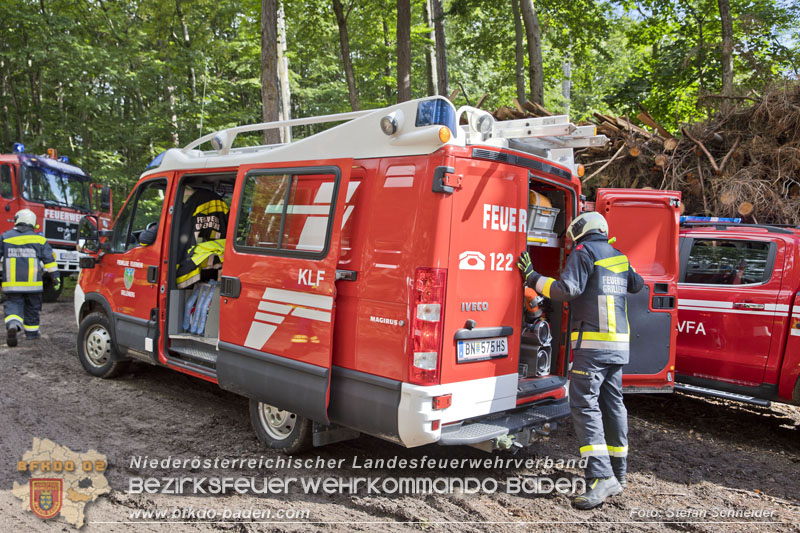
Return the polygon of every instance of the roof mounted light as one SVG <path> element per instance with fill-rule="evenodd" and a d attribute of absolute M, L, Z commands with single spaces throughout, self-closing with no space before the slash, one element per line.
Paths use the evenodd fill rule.
<path fill-rule="evenodd" d="M 69 163 L 69 159 L 68 156 L 60 156 L 58 159 L 58 161 L 65 163 Z"/>
<path fill-rule="evenodd" d="M 16 153 L 24 153 L 25 149 L 25 146 L 21 143 L 18 142 L 13 144 L 13 152 Z"/>
<path fill-rule="evenodd" d="M 402 127 L 403 121 L 403 113 L 399 110 L 395 110 L 395 111 L 381 118 L 380 123 L 381 129 L 385 135 L 390 136 L 395 134 Z"/>

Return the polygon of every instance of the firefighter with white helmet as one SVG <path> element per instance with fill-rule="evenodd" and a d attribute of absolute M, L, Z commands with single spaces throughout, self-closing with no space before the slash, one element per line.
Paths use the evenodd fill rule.
<path fill-rule="evenodd" d="M 623 404 L 622 385 L 622 366 L 628 362 L 630 335 L 627 313 L 627 293 L 635 293 L 642 289 L 644 281 L 629 264 L 628 258 L 608 243 L 608 223 L 599 212 L 586 212 L 575 218 L 566 231 L 575 247 L 568 259 L 559 281 L 542 275 L 534 271 L 528 251 L 521 253 L 518 265 L 527 285 L 546 297 L 559 301 L 571 301 L 571 344 L 573 351 L 573 362 L 570 378 L 569 400 L 581 455 L 587 458 L 585 473 L 588 487 L 586 493 L 575 498 L 574 505 L 581 509 L 590 509 L 603 503 L 606 498 L 621 493 L 625 485 L 627 450 L 627 412 Z"/>
<path fill-rule="evenodd" d="M 22 209 L 15 214 L 13 229 L 5 232 L 0 239 L 0 256 L 4 262 L 3 266 L 2 289 L 5 297 L 4 310 L 8 346 L 17 346 L 17 334 L 24 329 L 27 338 L 33 339 L 39 338 L 39 317 L 42 305 L 43 271 L 48 273 L 56 284 L 61 283 L 54 254 L 44 236 L 33 231 L 36 226 L 36 215 L 30 209 Z"/>

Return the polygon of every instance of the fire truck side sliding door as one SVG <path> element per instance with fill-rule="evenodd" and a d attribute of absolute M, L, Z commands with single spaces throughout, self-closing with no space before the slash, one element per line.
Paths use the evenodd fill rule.
<path fill-rule="evenodd" d="M 630 361 L 624 368 L 623 384 L 626 392 L 671 392 L 673 387 L 677 328 L 677 283 L 679 272 L 679 252 L 678 248 L 680 192 L 619 189 L 598 189 L 596 210 L 605 216 L 609 225 L 609 238 L 617 237 L 613 245 L 628 256 L 631 265 L 645 279 L 645 286 L 638 294 L 628 295 L 628 315 L 631 333 L 631 346 Z"/>
<path fill-rule="evenodd" d="M 222 278 L 219 356 L 217 363 L 217 382 L 223 388 L 317 421 L 326 422 L 332 355 L 336 269 L 340 254 L 340 240 L 352 159 L 337 159 L 241 166 L 238 174 L 230 214 Z"/>

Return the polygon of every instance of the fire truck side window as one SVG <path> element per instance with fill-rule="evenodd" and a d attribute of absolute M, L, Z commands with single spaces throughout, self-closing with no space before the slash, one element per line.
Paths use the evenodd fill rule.
<path fill-rule="evenodd" d="M 115 224 L 111 241 L 111 251 L 120 253 L 139 245 L 138 235 L 147 228 L 158 224 L 163 206 L 165 196 L 166 180 L 152 180 L 140 186 L 134 198 L 125 205 Z"/>
<path fill-rule="evenodd" d="M 10 167 L 7 165 L 0 165 L 0 196 L 5 199 L 11 199 L 14 197 L 13 192 L 12 179 Z"/>
<path fill-rule="evenodd" d="M 687 271 L 684 283 L 727 285 L 754 284 L 767 281 L 771 275 L 771 271 L 768 267 L 770 243 L 757 241 L 711 239 L 697 239 L 693 243 L 686 267 Z"/>
<path fill-rule="evenodd" d="M 236 232 L 236 246 L 247 248 L 292 252 L 320 253 L 325 250 L 328 239 L 332 205 L 331 201 L 335 179 L 333 174 L 298 175 L 280 174 L 255 174 L 247 177 L 244 187 Z"/>

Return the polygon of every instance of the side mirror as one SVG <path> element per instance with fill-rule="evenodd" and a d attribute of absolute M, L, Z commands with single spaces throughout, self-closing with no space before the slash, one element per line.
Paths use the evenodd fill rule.
<path fill-rule="evenodd" d="M 100 250 L 100 239 L 98 229 L 98 221 L 96 216 L 92 215 L 87 215 L 80 220 L 78 229 L 77 250 L 82 253 L 93 254 L 97 254 Z"/>
<path fill-rule="evenodd" d="M 111 208 L 111 190 L 109 186 L 103 186 L 100 193 L 100 211 L 105 212 L 110 212 Z"/>

